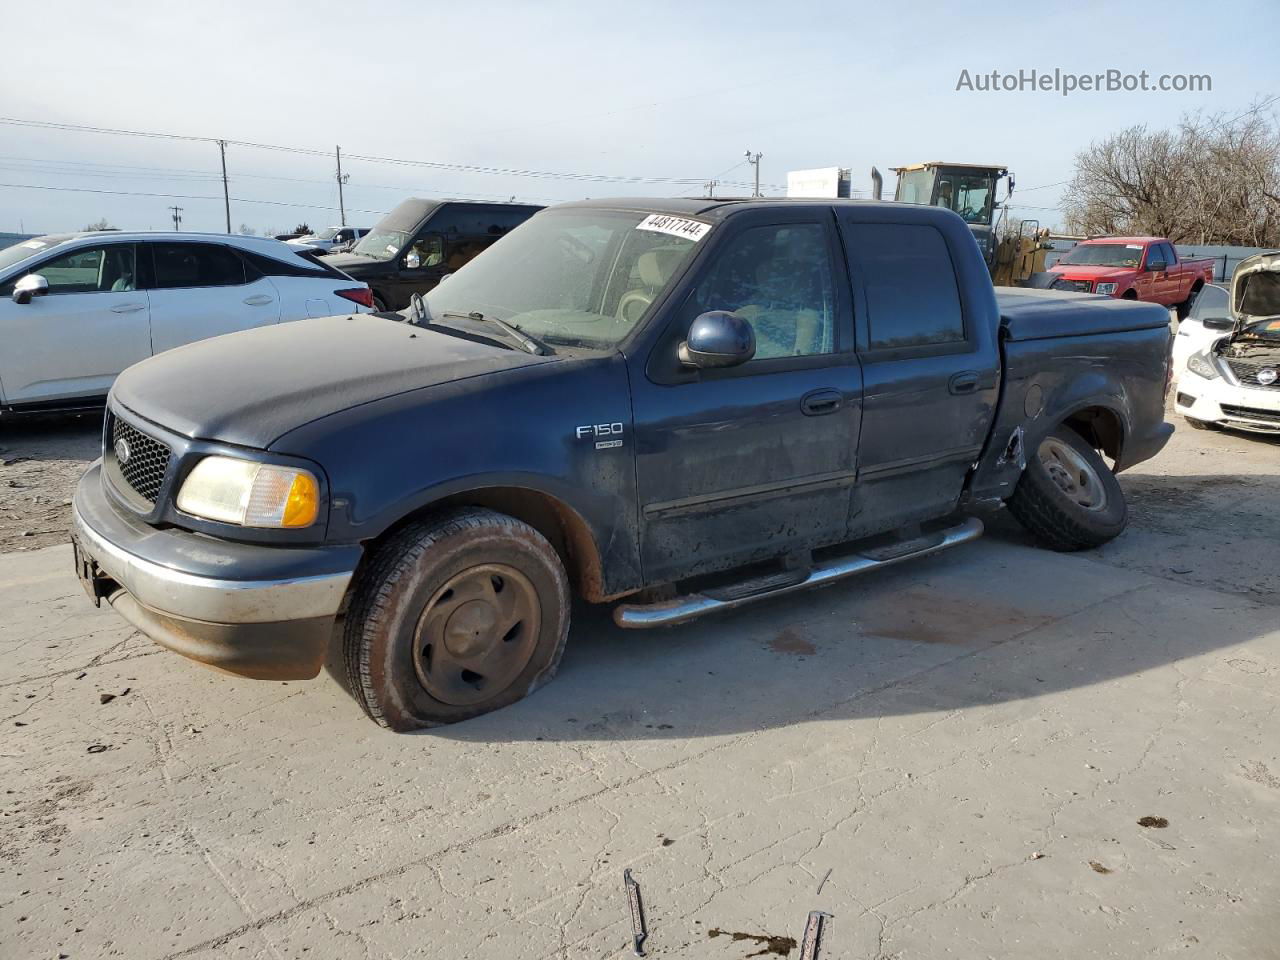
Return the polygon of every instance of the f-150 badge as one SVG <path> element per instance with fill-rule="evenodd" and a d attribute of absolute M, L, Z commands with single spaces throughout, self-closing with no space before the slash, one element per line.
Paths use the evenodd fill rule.
<path fill-rule="evenodd" d="M 600 450 L 621 447 L 623 443 L 621 436 L 623 432 L 623 424 L 619 422 L 601 424 L 581 425 L 576 428 L 576 435 L 578 439 L 595 438 L 595 449 Z"/>

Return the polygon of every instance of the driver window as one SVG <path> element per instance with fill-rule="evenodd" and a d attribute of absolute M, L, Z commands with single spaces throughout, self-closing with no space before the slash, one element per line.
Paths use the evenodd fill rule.
<path fill-rule="evenodd" d="M 408 268 L 415 269 L 440 266 L 444 261 L 444 251 L 442 237 L 438 234 L 429 234 L 414 241 L 405 255 L 405 263 Z"/>
<path fill-rule="evenodd" d="M 93 292 L 132 291 L 136 288 L 136 278 L 134 246 L 126 244 L 77 250 L 45 263 L 34 271 L 44 277 L 48 281 L 50 295 Z"/>
<path fill-rule="evenodd" d="M 817 223 L 774 225 L 751 228 L 738 235 L 719 256 L 713 274 L 700 285 L 694 296 L 697 313 L 724 309 L 738 314 L 752 325 L 756 339 L 756 360 L 835 353 L 833 286 L 825 228 Z"/>

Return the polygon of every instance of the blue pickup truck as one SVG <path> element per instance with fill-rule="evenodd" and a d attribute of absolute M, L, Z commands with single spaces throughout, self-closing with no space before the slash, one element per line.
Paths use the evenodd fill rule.
<path fill-rule="evenodd" d="M 396 731 L 462 720 L 517 701 L 552 677 L 567 641 L 572 596 L 610 604 L 621 627 L 667 625 L 938 551 L 979 536 L 981 511 L 1004 504 L 1046 546 L 1063 551 L 1095 547 L 1126 526 L 1126 502 L 1113 474 L 1157 454 L 1173 431 L 1163 420 L 1169 334 L 1163 307 L 1040 289 L 995 293 L 970 229 L 955 213 L 931 207 L 852 201 L 638 199 L 571 203 L 543 210 L 402 312 L 326 318 L 244 332 L 178 348 L 129 368 L 115 383 L 105 418 L 103 456 L 83 477 L 74 500 L 74 557 L 86 589 L 167 648 L 235 674 L 272 680 L 315 677 L 329 657 L 373 720 Z"/>

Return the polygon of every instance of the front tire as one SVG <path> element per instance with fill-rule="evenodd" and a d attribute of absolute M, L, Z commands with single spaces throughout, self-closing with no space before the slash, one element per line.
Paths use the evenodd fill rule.
<path fill-rule="evenodd" d="M 1009 511 L 1044 545 L 1059 551 L 1076 551 L 1096 547 L 1116 537 L 1127 525 L 1127 508 L 1123 492 L 1114 475 L 1100 455 L 1078 433 L 1066 426 L 1059 426 L 1042 440 L 1008 502 Z"/>
<path fill-rule="evenodd" d="M 565 569 L 551 544 L 532 527 L 512 517 L 486 509 L 468 508 L 406 526 L 378 549 L 359 582 L 344 627 L 344 649 L 349 685 L 370 719 L 398 732 L 456 722 L 490 712 L 522 699 L 553 676 L 561 659 L 569 628 L 570 598 Z"/>
<path fill-rule="evenodd" d="M 387 307 L 385 302 L 379 295 L 375 294 L 372 297 L 373 308 L 375 312 L 387 312 Z"/>

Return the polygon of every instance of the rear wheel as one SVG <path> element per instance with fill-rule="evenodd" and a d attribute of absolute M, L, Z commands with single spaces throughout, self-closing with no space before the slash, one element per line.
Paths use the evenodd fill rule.
<path fill-rule="evenodd" d="M 566 573 L 554 549 L 537 530 L 511 517 L 485 509 L 470 508 L 407 526 L 379 548 L 358 586 L 343 630 L 349 685 L 367 713 L 378 724 L 399 731 L 456 722 L 514 703 L 551 678 L 558 666 L 568 633 L 570 602 Z"/>
<path fill-rule="evenodd" d="M 1027 466 L 1008 504 L 1011 513 L 1040 541 L 1053 550 L 1074 551 L 1098 546 L 1114 538 L 1124 529 L 1127 521 L 1127 509 L 1122 489 L 1101 455 L 1076 432 L 1065 426 L 1060 426 L 1043 439 Z"/>
<path fill-rule="evenodd" d="M 375 293 L 372 297 L 373 309 L 377 312 L 385 312 L 387 309 L 386 305 L 383 299 Z"/>

